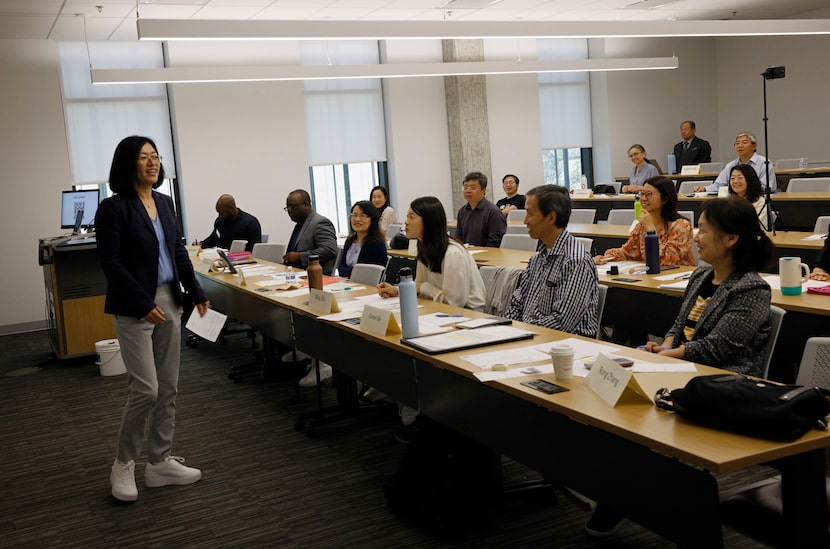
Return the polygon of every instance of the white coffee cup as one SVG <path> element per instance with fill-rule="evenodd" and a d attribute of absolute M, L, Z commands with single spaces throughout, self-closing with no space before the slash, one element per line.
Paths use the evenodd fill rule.
<path fill-rule="evenodd" d="M 802 284 L 808 280 L 809 276 L 809 266 L 802 262 L 800 257 L 781 257 L 779 260 L 779 276 L 782 295 L 800 295 L 802 292 Z"/>
<path fill-rule="evenodd" d="M 555 380 L 567 380 L 572 378 L 573 374 L 574 350 L 572 346 L 564 344 L 559 344 L 551 347 L 549 351 L 554 368 Z"/>

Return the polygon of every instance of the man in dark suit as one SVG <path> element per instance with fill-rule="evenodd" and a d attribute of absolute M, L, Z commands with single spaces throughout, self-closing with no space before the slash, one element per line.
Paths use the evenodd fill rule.
<path fill-rule="evenodd" d="M 289 216 L 296 224 L 289 240 L 286 253 L 283 258 L 284 264 L 296 267 L 307 268 L 310 254 L 315 254 L 319 256 L 319 260 L 325 274 L 330 275 L 333 271 L 338 250 L 334 226 L 330 220 L 314 211 L 311 206 L 311 198 L 307 191 L 299 189 L 292 192 L 287 196 L 285 210 Z"/>
<path fill-rule="evenodd" d="M 680 173 L 684 165 L 694 165 L 711 162 L 711 145 L 706 141 L 696 137 L 696 126 L 694 121 L 686 120 L 681 123 L 680 128 L 680 133 L 682 141 L 676 144 L 673 151 L 676 161 L 676 173 Z"/>

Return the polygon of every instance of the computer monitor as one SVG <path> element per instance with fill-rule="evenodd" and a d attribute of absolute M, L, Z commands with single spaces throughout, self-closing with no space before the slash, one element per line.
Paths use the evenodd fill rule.
<path fill-rule="evenodd" d="M 77 216 L 79 211 L 84 211 L 80 226 L 86 228 L 94 226 L 95 217 L 99 202 L 99 189 L 89 190 L 63 191 L 62 195 L 61 212 L 61 229 L 74 229 Z"/>

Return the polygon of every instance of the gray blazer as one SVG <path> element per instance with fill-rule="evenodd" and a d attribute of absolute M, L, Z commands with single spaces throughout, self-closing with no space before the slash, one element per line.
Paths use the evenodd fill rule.
<path fill-rule="evenodd" d="M 762 375 L 765 348 L 771 332 L 770 306 L 771 292 L 769 285 L 755 271 L 741 274 L 734 273 L 727 278 L 714 293 L 702 313 L 692 340 L 685 344 L 685 359 L 749 375 Z M 673 326 L 665 337 L 674 336 L 673 346 L 677 348 L 687 318 L 696 300 L 702 284 L 713 275 L 713 267 L 701 267 L 694 271 L 690 278 L 679 314 Z"/>
<path fill-rule="evenodd" d="M 301 265 L 296 265 L 305 269 L 308 265 L 310 253 L 319 255 L 321 265 L 325 274 L 330 275 L 333 271 L 338 250 L 334 226 L 330 220 L 316 212 L 312 212 L 302 225 L 298 236 L 295 250 L 287 251 L 299 251 L 301 258 Z"/>

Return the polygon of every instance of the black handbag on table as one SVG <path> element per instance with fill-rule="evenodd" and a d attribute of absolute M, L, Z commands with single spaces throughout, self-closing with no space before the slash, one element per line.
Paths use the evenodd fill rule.
<path fill-rule="evenodd" d="M 797 439 L 813 428 L 827 430 L 827 417 L 830 412 L 830 402 L 827 391 L 817 387 L 782 385 L 732 374 L 718 374 L 696 377 L 690 380 L 685 387 L 670 391 L 664 388 L 656 392 L 655 403 L 657 407 L 673 411 L 711 427 L 778 441 L 788 441 Z"/>

